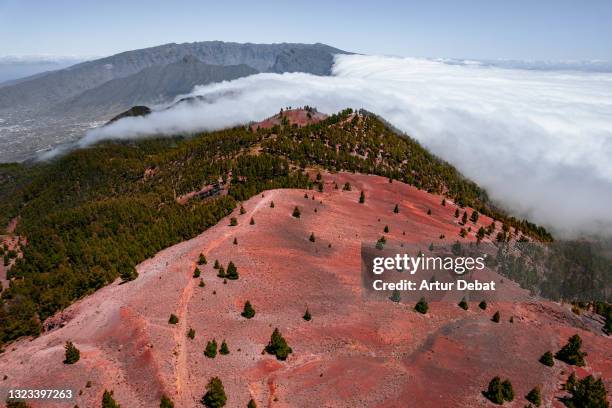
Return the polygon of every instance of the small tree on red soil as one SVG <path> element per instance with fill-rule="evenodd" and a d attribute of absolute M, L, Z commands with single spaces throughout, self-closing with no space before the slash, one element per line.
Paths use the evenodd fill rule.
<path fill-rule="evenodd" d="M 346 182 L 343 187 L 343 191 L 351 191 L 351 186 L 349 182 Z"/>
<path fill-rule="evenodd" d="M 455 213 L 454 214 L 455 218 L 458 218 L 460 215 L 459 209 L 456 209 Z"/>
<path fill-rule="evenodd" d="M 554 361 L 552 352 L 548 351 L 544 353 L 538 361 L 545 365 L 550 367 L 554 366 Z"/>
<path fill-rule="evenodd" d="M 458 305 L 461 308 L 467 311 L 469 306 L 465 298 L 462 298 Z"/>
<path fill-rule="evenodd" d="M 285 360 L 292 351 L 291 347 L 289 347 L 286 341 L 278 329 L 277 327 L 272 333 L 270 341 L 266 347 L 265 351 L 270 354 L 275 355 L 278 360 Z"/>
<path fill-rule="evenodd" d="M 208 341 L 204 353 L 205 356 L 212 359 L 216 357 L 217 351 L 217 343 L 215 339 L 211 340 L 213 341 Z"/>
<path fill-rule="evenodd" d="M 474 223 L 478 222 L 479 214 L 478 212 L 474 210 L 471 215 L 470 217 L 470 221 L 472 221 Z"/>
<path fill-rule="evenodd" d="M 541 393 L 540 388 L 541 387 L 537 386 L 530 391 L 529 392 L 525 397 L 526 400 L 532 403 L 538 408 L 541 404 Z"/>
<path fill-rule="evenodd" d="M 198 263 L 199 265 L 203 265 L 207 264 L 207 260 L 204 254 L 202 252 L 199 256 Z"/>
<path fill-rule="evenodd" d="M 250 221 L 250 225 L 254 225 L 255 223 L 254 218 L 251 218 Z"/>
<path fill-rule="evenodd" d="M 67 341 L 65 345 L 65 357 L 64 364 L 73 364 L 80 360 L 80 351 L 76 348 L 72 342 L 68 341 Z"/>
<path fill-rule="evenodd" d="M 169 319 L 168 322 L 170 324 L 177 324 L 179 321 L 178 317 L 174 314 L 171 314 Z"/>
<path fill-rule="evenodd" d="M 360 192 L 359 203 L 363 204 L 364 202 L 365 204 L 365 195 L 364 191 L 362 191 Z"/>
<path fill-rule="evenodd" d="M 227 271 L 225 277 L 228 279 L 233 280 L 237 280 L 239 277 L 239 275 L 236 267 L 232 261 L 230 261 L 227 267 Z"/>
<path fill-rule="evenodd" d="M 250 302 L 250 301 L 247 300 L 244 305 L 244 308 L 242 313 L 240 314 L 244 317 L 248 319 L 250 319 L 254 317 L 256 313 Z"/>
<path fill-rule="evenodd" d="M 396 214 L 399 213 L 399 208 L 398 204 L 395 204 L 394 210 L 392 211 Z"/>
<path fill-rule="evenodd" d="M 314 242 L 315 242 L 315 237 L 314 232 L 312 232 L 309 238 L 309 241 Z"/>
<path fill-rule="evenodd" d="M 223 340 L 223 341 L 220 348 L 219 353 L 222 355 L 226 355 L 230 353 L 228 346 L 225 340 Z"/>
<path fill-rule="evenodd" d="M 414 310 L 422 314 L 426 314 L 428 310 L 428 305 L 425 299 L 426 298 L 421 298 L 417 303 L 414 308 Z"/>
<path fill-rule="evenodd" d="M 197 267 L 195 267 L 193 274 L 193 278 L 199 278 L 201 273 L 200 269 Z"/>
<path fill-rule="evenodd" d="M 594 408 L 608 408 L 609 406 L 605 385 L 601 378 L 596 379 L 591 375 L 589 375 L 578 382 L 568 391 L 571 393 L 571 397 L 565 401 L 567 406 L 579 408 L 581 407 Z"/>
<path fill-rule="evenodd" d="M 270 206 L 270 208 L 275 208 L 275 206 L 274 201 L 271 201 Z"/>
<path fill-rule="evenodd" d="M 298 207 L 296 206 L 293 211 L 292 216 L 296 218 L 300 218 L 301 214 L 301 213 Z"/>
<path fill-rule="evenodd" d="M 584 357 L 588 354 L 580 350 L 582 343 L 582 341 L 579 335 L 576 334 L 569 338 L 568 343 L 564 346 L 556 353 L 555 357 L 560 360 L 566 362 L 567 364 L 579 366 L 584 366 L 585 364 Z"/>
<path fill-rule="evenodd" d="M 230 220 L 230 226 L 237 226 L 238 224 L 237 218 L 233 217 L 231 217 Z"/>
<path fill-rule="evenodd" d="M 239 211 L 241 215 L 246 213 L 246 210 L 245 209 L 241 204 L 240 209 Z"/>
<path fill-rule="evenodd" d="M 310 313 L 308 308 L 307 308 L 303 316 L 303 319 L 306 321 L 310 321 L 312 318 L 311 313 Z"/>
<path fill-rule="evenodd" d="M 221 278 L 225 278 L 226 276 L 225 270 L 223 266 L 220 265 L 218 269 L 218 271 L 217 276 Z"/>
<path fill-rule="evenodd" d="M 162 395 L 160 402 L 160 408 L 174 408 L 174 404 L 170 398 L 165 395 Z"/>
<path fill-rule="evenodd" d="M 114 400 L 113 395 L 113 391 L 109 391 L 105 390 L 103 394 L 101 408 L 121 408 L 119 404 Z"/>
<path fill-rule="evenodd" d="M 217 377 L 213 377 L 208 383 L 206 387 L 207 392 L 206 392 L 201 401 L 202 404 L 209 408 L 220 408 L 225 406 L 227 399 L 222 381 Z"/>
<path fill-rule="evenodd" d="M 467 213 L 465 210 L 464 213 L 463 213 L 461 222 L 464 226 L 466 224 L 468 219 Z"/>
<path fill-rule="evenodd" d="M 194 329 L 192 328 L 191 328 L 188 330 L 187 337 L 193 340 L 195 337 L 195 333 L 196 333 Z"/>
<path fill-rule="evenodd" d="M 485 310 L 486 310 L 487 306 L 487 304 L 485 300 L 483 300 L 478 304 L 480 305 L 478 305 L 480 309 Z"/>
<path fill-rule="evenodd" d="M 500 315 L 499 311 L 496 311 L 491 320 L 496 323 L 499 323 L 500 321 Z"/>
<path fill-rule="evenodd" d="M 256 402 L 252 399 L 250 399 L 247 405 L 247 408 L 257 408 L 257 406 Z"/>

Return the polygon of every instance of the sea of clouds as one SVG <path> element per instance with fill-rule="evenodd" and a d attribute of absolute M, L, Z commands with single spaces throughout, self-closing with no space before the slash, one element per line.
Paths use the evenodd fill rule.
<path fill-rule="evenodd" d="M 144 118 L 126 118 L 108 126 L 90 131 L 79 143 L 84 146 L 106 138 L 130 138 L 210 130 L 260 120 L 278 112 L 281 107 L 309 105 L 329 113 L 348 107 L 366 109 L 382 116 L 392 124 L 418 140 L 426 147 L 487 189 L 493 199 L 514 213 L 550 227 L 558 234 L 572 235 L 595 232 L 611 235 L 612 228 L 612 73 L 559 70 L 542 70 L 512 69 L 477 63 L 451 63 L 447 61 L 358 55 L 336 57 L 332 77 L 323 77 L 300 73 L 260 74 L 227 82 L 198 87 L 188 96 L 200 96 L 200 102 L 175 104 L 171 109 L 157 111 Z"/>

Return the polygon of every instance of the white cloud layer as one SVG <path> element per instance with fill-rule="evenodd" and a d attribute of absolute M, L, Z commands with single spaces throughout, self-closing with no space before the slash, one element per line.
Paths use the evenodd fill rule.
<path fill-rule="evenodd" d="M 433 152 L 456 166 L 466 175 L 488 190 L 492 198 L 516 214 L 553 228 L 557 233 L 572 234 L 583 232 L 612 234 L 612 74 L 562 71 L 533 71 L 499 68 L 474 64 L 454 64 L 418 59 L 369 56 L 338 56 L 331 77 L 322 77 L 299 73 L 283 74 L 260 74 L 232 81 L 195 88 L 191 95 L 204 97 L 205 102 L 178 105 L 170 109 L 153 113 L 145 118 L 126 118 L 106 127 L 90 131 L 79 144 L 87 145 L 104 138 L 128 138 L 216 129 L 262 119 L 276 113 L 280 107 L 310 105 L 324 112 L 335 112 L 346 107 L 363 108 L 378 114 L 419 141 Z"/>

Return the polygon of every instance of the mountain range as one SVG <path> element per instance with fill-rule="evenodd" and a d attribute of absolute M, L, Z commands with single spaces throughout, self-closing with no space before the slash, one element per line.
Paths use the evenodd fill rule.
<path fill-rule="evenodd" d="M 23 78 L 11 84 L 0 87 L 0 143 L 3 147 L 0 162 L 19 161 L 30 157 L 36 152 L 80 137 L 85 129 L 108 120 L 134 105 L 152 105 L 170 102 L 176 96 L 190 91 L 194 86 L 234 79 L 262 72 L 303 72 L 319 75 L 330 75 L 335 54 L 345 54 L 346 52 L 324 44 L 294 44 L 290 43 L 270 44 L 245 44 L 211 41 L 179 44 L 167 44 L 149 48 L 124 52 L 111 56 L 77 64 L 67 68 Z"/>

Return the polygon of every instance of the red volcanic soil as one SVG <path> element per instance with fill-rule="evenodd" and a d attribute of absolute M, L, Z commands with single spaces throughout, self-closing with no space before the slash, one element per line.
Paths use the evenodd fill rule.
<path fill-rule="evenodd" d="M 282 117 L 281 113 L 275 115 L 269 118 L 251 125 L 251 129 L 255 130 L 259 128 L 265 129 L 269 129 L 276 125 L 281 125 L 283 116 L 288 122 L 291 125 L 295 124 L 300 127 L 316 123 L 328 117 L 328 115 L 313 110 L 299 109 L 290 109 L 282 111 Z"/>
<path fill-rule="evenodd" d="M 381 177 L 343 174 L 323 174 L 324 193 L 301 190 L 272 190 L 244 202 L 245 214 L 234 213 L 239 226 L 229 227 L 229 217 L 193 239 L 164 250 L 138 266 L 139 277 L 130 283 L 111 285 L 76 303 L 55 319 L 64 325 L 33 340 L 25 339 L 9 346 L 0 357 L 0 377 L 6 375 L 2 388 L 72 388 L 79 394 L 71 404 L 31 403 L 35 407 L 99 407 L 104 389 L 113 390 L 115 398 L 124 408 L 156 407 L 163 392 L 173 399 L 176 407 L 197 407 L 210 377 L 219 376 L 225 387 L 229 407 L 245 407 L 251 397 L 262 407 L 493 407 L 481 394 L 493 376 L 511 379 L 517 398 L 504 406 L 524 407 L 526 392 L 540 384 L 545 406 L 562 406 L 555 398 L 563 394 L 560 388 L 572 368 L 557 360 L 551 369 L 537 362 L 544 351 L 557 351 L 573 333 L 581 334 L 588 365 L 579 371 L 579 377 L 590 373 L 604 378 L 608 389 L 612 388 L 612 349 L 609 337 L 588 330 L 565 308 L 551 302 L 491 303 L 485 312 L 472 303 L 467 312 L 450 303 L 431 302 L 428 315 L 414 313 L 412 304 L 398 303 L 362 296 L 360 242 L 376 242 L 385 224 L 390 226 L 388 242 L 437 242 L 441 233 L 453 240 L 459 238 L 454 204 L 439 205 L 442 198 Z M 294 351 L 285 362 L 262 352 L 277 326 Z M 223 282 L 212 267 L 215 259 L 225 266 L 232 260 L 238 268 L 240 280 Z M 202 354 L 208 340 L 227 341 L 231 354 L 210 359 Z M 64 343 L 70 339 L 81 351 L 81 359 L 75 365 L 64 365 Z M 205 253 L 209 264 L 201 266 L 204 289 L 192 275 L 199 253 Z M 257 315 L 250 321 L 240 316 L 245 300 L 251 301 Z M 307 306 L 314 317 L 309 323 L 301 318 Z M 498 325 L 490 320 L 496 309 L 503 317 Z M 167 324 L 171 312 L 180 318 L 177 325 Z M 302 210 L 300 219 L 290 216 L 296 205 Z M 359 191 L 366 191 L 366 203 L 358 204 Z M 477 225 L 488 225 L 492 221 L 481 215 Z M 185 336 L 190 327 L 196 331 L 195 340 Z M 341 191 L 346 180 L 353 186 L 352 191 Z M 397 202 L 400 208 L 399 215 L 392 212 Z M 313 231 L 317 241 L 307 239 Z"/>

